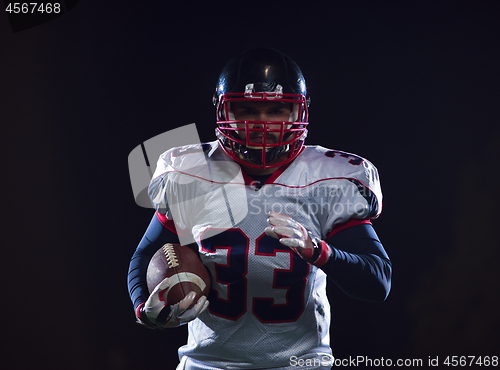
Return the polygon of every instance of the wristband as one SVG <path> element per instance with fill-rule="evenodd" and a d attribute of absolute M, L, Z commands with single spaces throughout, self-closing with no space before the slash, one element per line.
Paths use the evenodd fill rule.
<path fill-rule="evenodd" d="M 319 268 L 323 266 L 329 259 L 331 254 L 330 246 L 324 241 L 320 239 L 321 247 L 321 251 L 320 255 L 317 260 L 313 263 L 313 265 Z"/>
<path fill-rule="evenodd" d="M 319 258 L 321 254 L 322 248 L 321 239 L 312 236 L 310 232 L 309 233 L 313 246 L 313 253 L 311 257 L 308 261 L 309 263 L 314 264 Z"/>
<path fill-rule="evenodd" d="M 154 324 L 148 319 L 147 315 L 144 311 L 145 301 L 138 306 L 138 307 L 136 311 L 137 322 L 142 325 L 149 329 L 150 329 L 160 328 Z"/>
<path fill-rule="evenodd" d="M 327 243 L 320 239 L 321 238 L 314 237 L 310 231 L 308 231 L 311 240 L 313 245 L 313 254 L 311 258 L 307 261 L 317 267 L 321 267 L 326 263 L 330 256 L 330 248 Z"/>

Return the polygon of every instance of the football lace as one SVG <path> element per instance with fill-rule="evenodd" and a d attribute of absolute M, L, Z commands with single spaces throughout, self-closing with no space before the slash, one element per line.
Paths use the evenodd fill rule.
<path fill-rule="evenodd" d="M 178 260 L 175 251 L 174 246 L 171 244 L 165 244 L 162 248 L 165 254 L 169 268 L 174 268 L 178 266 L 179 266 Z"/>

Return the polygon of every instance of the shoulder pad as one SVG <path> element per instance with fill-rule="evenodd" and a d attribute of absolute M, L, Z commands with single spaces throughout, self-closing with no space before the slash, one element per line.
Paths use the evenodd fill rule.
<path fill-rule="evenodd" d="M 160 155 L 155 172 L 152 177 L 153 179 L 166 172 L 175 171 L 184 171 L 197 166 L 206 165 L 206 153 L 209 152 L 212 147 L 211 143 L 206 143 L 202 144 L 195 144 L 172 148 Z"/>
<path fill-rule="evenodd" d="M 297 158 L 275 182 L 293 186 L 307 186 L 317 182 L 332 179 L 344 179 L 352 181 L 367 189 L 376 197 L 377 203 L 377 217 L 382 209 L 382 194 L 378 172 L 376 168 L 371 162 L 364 158 L 354 154 L 337 150 L 328 149 L 321 146 L 306 146 L 304 151 Z"/>

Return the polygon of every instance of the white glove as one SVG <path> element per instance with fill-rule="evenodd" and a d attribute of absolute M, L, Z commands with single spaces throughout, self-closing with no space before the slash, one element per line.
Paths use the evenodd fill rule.
<path fill-rule="evenodd" d="M 268 236 L 278 239 L 280 243 L 293 249 L 302 258 L 309 263 L 319 267 L 323 266 L 328 260 L 331 255 L 331 251 L 327 243 L 317 238 L 312 238 L 308 230 L 302 225 L 287 215 L 275 212 L 270 212 L 270 216 L 267 221 L 271 226 L 266 227 L 265 231 Z"/>
<path fill-rule="evenodd" d="M 173 305 L 169 305 L 163 298 L 163 293 L 170 286 L 171 282 L 170 278 L 166 278 L 157 285 L 145 303 L 139 307 L 138 316 L 140 323 L 151 328 L 170 328 L 179 326 L 193 320 L 204 311 L 208 308 L 209 302 L 205 296 L 200 297 L 194 306 L 190 308 L 196 297 L 196 293 L 193 291 L 187 294 L 185 298 Z"/>

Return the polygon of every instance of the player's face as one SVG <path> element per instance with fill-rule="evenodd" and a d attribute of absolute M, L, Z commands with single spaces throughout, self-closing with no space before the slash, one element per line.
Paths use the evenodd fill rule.
<path fill-rule="evenodd" d="M 290 122 L 291 108 L 290 104 L 286 104 L 279 102 L 259 101 L 261 102 L 233 102 L 231 106 L 232 111 L 236 120 L 247 121 L 263 121 Z M 267 129 L 274 129 L 279 130 L 274 132 L 272 131 L 267 132 L 265 140 L 266 143 L 275 143 L 279 142 L 281 124 L 267 124 Z M 261 143 L 264 138 L 264 133 L 259 131 L 249 131 L 250 142 L 255 143 Z M 248 129 L 257 128 L 263 128 L 264 124 L 260 122 L 258 123 L 248 123 Z M 238 124 L 238 127 L 244 128 L 245 124 Z M 237 132 L 243 137 L 244 137 L 244 133 Z"/>

